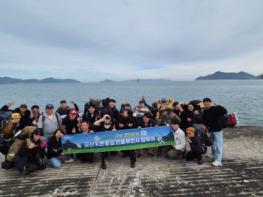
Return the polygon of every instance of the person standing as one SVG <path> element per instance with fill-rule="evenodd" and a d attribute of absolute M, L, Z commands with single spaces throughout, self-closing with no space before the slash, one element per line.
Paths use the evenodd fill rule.
<path fill-rule="evenodd" d="M 39 117 L 38 124 L 38 128 L 42 128 L 42 129 L 44 133 L 44 137 L 46 140 L 52 136 L 53 136 L 53 134 L 57 129 L 61 129 L 62 121 L 59 115 L 59 114 L 54 111 L 54 106 L 51 104 L 47 104 L 45 108 L 45 112 Z"/>
<path fill-rule="evenodd" d="M 203 102 L 205 109 L 203 112 L 202 118 L 203 122 L 203 129 L 208 130 L 211 134 L 211 139 L 213 143 L 212 147 L 213 157 L 214 155 L 214 160 L 212 163 L 213 166 L 217 167 L 222 165 L 223 149 L 223 135 L 224 121 L 224 117 L 227 113 L 227 110 L 223 107 L 219 105 L 215 105 L 213 104 L 211 99 L 209 98 L 205 98 L 204 97 Z"/>

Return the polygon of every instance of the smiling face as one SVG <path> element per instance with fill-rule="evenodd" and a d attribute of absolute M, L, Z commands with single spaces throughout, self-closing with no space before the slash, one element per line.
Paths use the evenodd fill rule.
<path fill-rule="evenodd" d="M 33 138 L 35 142 L 39 141 L 41 138 L 41 137 L 40 133 L 37 133 L 33 135 Z"/>
<path fill-rule="evenodd" d="M 57 139 L 58 139 L 64 135 L 62 131 L 60 130 L 58 130 L 55 135 Z"/>
<path fill-rule="evenodd" d="M 116 103 L 112 101 L 110 103 L 109 101 L 109 106 L 112 110 L 113 109 L 116 107 Z"/>
<path fill-rule="evenodd" d="M 191 104 L 189 104 L 188 107 L 188 111 L 193 112 L 194 110 L 194 106 Z"/>
<path fill-rule="evenodd" d="M 61 104 L 60 102 L 60 108 L 62 109 L 66 109 L 67 107 L 67 103 L 66 102 L 62 102 Z"/>
<path fill-rule="evenodd" d="M 127 118 L 129 117 L 128 111 L 125 110 L 121 113 L 122 117 Z"/>
<path fill-rule="evenodd" d="M 212 102 L 208 101 L 204 101 L 206 102 L 203 102 L 205 109 L 207 109 L 211 108 L 212 104 Z"/>
<path fill-rule="evenodd" d="M 171 127 L 174 132 L 176 132 L 179 128 L 179 124 L 172 124 Z"/>
<path fill-rule="evenodd" d="M 82 132 L 88 132 L 89 130 L 89 126 L 88 122 L 82 122 L 81 124 L 81 128 Z"/>
<path fill-rule="evenodd" d="M 96 109 L 92 106 L 91 105 L 88 109 L 88 111 L 90 114 L 94 114 L 94 113 Z"/>

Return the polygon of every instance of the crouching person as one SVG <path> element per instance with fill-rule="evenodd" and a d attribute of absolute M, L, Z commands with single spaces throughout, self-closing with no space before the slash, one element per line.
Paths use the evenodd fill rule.
<path fill-rule="evenodd" d="M 62 147 L 61 138 L 64 134 L 62 130 L 61 129 L 57 129 L 54 133 L 52 137 L 50 137 L 48 142 L 47 149 L 47 157 L 50 162 L 51 166 L 55 168 L 60 168 L 62 164 L 63 158 L 63 151 Z"/>
<path fill-rule="evenodd" d="M 171 121 L 171 128 L 174 136 L 175 144 L 173 149 L 169 150 L 167 156 L 172 159 L 182 159 L 184 155 L 186 148 L 186 141 L 185 134 L 183 130 L 181 130 L 179 126 L 180 122 L 177 118 L 173 118 Z"/>
<path fill-rule="evenodd" d="M 199 136 L 195 133 L 195 128 L 191 127 L 188 127 L 186 130 L 187 135 L 187 139 L 190 145 L 191 150 L 186 154 L 186 160 L 191 161 L 195 159 L 197 159 L 197 163 L 200 165 L 203 164 L 202 159 L 202 147 Z"/>
<path fill-rule="evenodd" d="M 44 158 L 45 156 L 45 150 L 46 144 L 44 140 L 42 140 L 43 133 L 42 129 L 37 128 L 31 135 L 30 138 L 26 139 L 23 144 L 20 150 L 15 159 L 15 165 L 19 172 L 23 172 L 25 170 L 27 175 L 28 174 L 37 170 L 42 170 L 46 168 L 46 163 Z"/>

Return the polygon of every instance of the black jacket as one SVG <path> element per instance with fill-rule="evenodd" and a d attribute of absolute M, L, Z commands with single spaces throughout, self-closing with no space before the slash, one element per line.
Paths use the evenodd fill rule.
<path fill-rule="evenodd" d="M 91 128 L 95 127 L 93 126 L 95 121 L 96 121 L 97 115 L 98 117 L 98 112 L 94 111 L 96 112 L 92 115 L 91 113 L 87 112 L 83 114 L 82 119 L 84 121 L 90 122 L 89 123 Z"/>
<path fill-rule="evenodd" d="M 227 110 L 223 107 L 221 106 L 213 106 L 209 109 L 205 109 L 202 116 L 203 124 L 207 126 L 208 127 L 208 131 L 213 132 L 221 131 L 223 128 L 224 115 L 227 114 Z"/>
<path fill-rule="evenodd" d="M 47 147 L 47 158 L 49 159 L 53 157 L 57 157 L 61 156 L 62 151 L 63 153 L 62 145 L 60 140 L 58 141 L 56 140 L 54 136 L 53 136 L 50 138 L 49 139 Z"/>
<path fill-rule="evenodd" d="M 201 154 L 202 150 L 202 147 L 200 139 L 196 134 L 193 138 L 191 138 L 189 139 L 193 142 L 191 144 L 190 142 L 191 151 L 197 154 Z"/>
<path fill-rule="evenodd" d="M 151 119 L 148 124 L 147 124 L 142 121 L 139 123 L 139 125 L 141 128 L 154 127 L 156 126 L 156 122 L 155 121 Z"/>
<path fill-rule="evenodd" d="M 62 120 L 62 125 L 63 125 L 65 126 L 66 134 L 73 134 L 75 133 L 72 133 L 72 131 L 75 127 L 76 133 L 79 133 L 78 122 L 77 118 L 73 119 L 75 120 L 70 120 L 69 116 L 68 116 Z"/>
<path fill-rule="evenodd" d="M 129 117 L 125 118 L 121 116 L 120 117 L 117 128 L 119 129 L 117 130 L 125 129 L 129 129 L 136 128 L 136 123 L 133 117 Z M 121 128 L 120 129 L 119 124 L 123 124 L 125 126 Z M 132 126 L 129 126 L 130 123 L 132 123 Z"/>
<path fill-rule="evenodd" d="M 194 112 L 187 111 L 183 111 L 181 114 L 180 118 L 181 118 L 180 128 L 185 131 L 188 127 L 192 127 L 193 126 L 194 116 Z M 191 119 L 190 121 L 187 119 Z"/>
<path fill-rule="evenodd" d="M 22 130 L 24 127 L 29 126 L 33 126 L 32 119 L 30 117 L 30 111 L 28 110 L 26 110 L 24 114 L 22 114 L 19 108 L 17 108 L 12 112 L 14 113 L 18 113 L 22 116 L 21 117 L 18 128 L 16 129 L 18 130 Z"/>

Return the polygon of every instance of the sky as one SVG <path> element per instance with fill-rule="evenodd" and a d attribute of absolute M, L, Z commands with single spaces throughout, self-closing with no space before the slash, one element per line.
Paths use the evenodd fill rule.
<path fill-rule="evenodd" d="M 32 78 L 42 78 L 49 77 L 77 79 L 84 82 L 94 82 L 106 79 L 119 80 L 124 80 L 142 78 L 147 79 L 192 80 L 201 75 L 211 74 L 216 71 L 234 72 L 245 71 L 257 75 L 263 73 L 263 0 L 257 0 L 162 0 L 47 0 L 43 1 L 27 0 L 11 0 L 9 1 L 0 1 L 0 75 L 25 79 Z"/>

